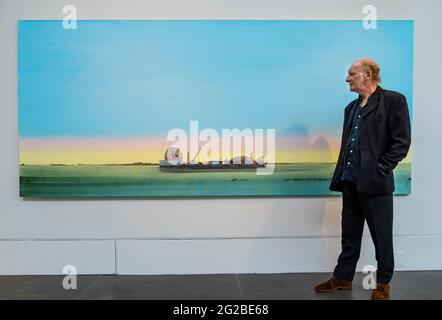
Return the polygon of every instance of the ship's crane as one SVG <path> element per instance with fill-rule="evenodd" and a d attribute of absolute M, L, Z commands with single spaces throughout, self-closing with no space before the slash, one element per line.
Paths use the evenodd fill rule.
<path fill-rule="evenodd" d="M 199 154 L 202 148 L 199 148 L 198 152 L 196 154 L 192 160 L 191 162 L 194 162 L 195 159 Z"/>

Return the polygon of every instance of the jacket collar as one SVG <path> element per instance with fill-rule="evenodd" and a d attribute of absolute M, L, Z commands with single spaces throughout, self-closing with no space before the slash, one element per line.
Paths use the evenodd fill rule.
<path fill-rule="evenodd" d="M 369 96 L 366 106 L 363 107 L 364 109 L 361 116 L 361 119 L 365 117 L 379 105 L 379 102 L 381 94 L 383 90 L 382 87 L 381 87 L 378 85 L 375 91 Z M 361 98 L 360 96 L 358 102 L 362 99 Z"/>

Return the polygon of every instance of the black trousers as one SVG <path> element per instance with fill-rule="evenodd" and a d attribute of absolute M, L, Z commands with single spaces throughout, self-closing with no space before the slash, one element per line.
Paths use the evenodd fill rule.
<path fill-rule="evenodd" d="M 364 226 L 364 221 L 366 219 L 375 248 L 377 264 L 377 283 L 389 283 L 393 275 L 394 265 L 393 238 L 393 194 L 381 195 L 372 195 L 358 192 L 354 183 L 345 181 L 342 194 L 343 204 L 341 225 L 342 223 L 342 250 L 333 274 L 337 278 L 353 281 L 357 262 L 360 255 L 361 244 Z"/>

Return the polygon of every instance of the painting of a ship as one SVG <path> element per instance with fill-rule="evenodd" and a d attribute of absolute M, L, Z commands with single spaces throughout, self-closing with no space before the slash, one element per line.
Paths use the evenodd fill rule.
<path fill-rule="evenodd" d="M 255 170 L 258 168 L 264 168 L 267 164 L 262 161 L 253 159 L 252 156 L 248 157 L 243 155 L 232 158 L 229 160 L 225 159 L 223 162 L 221 159 L 217 160 L 211 160 L 205 163 L 196 160 L 201 150 L 200 148 L 191 161 L 189 161 L 189 152 L 187 152 L 187 161 L 183 161 L 183 155 L 180 149 L 175 147 L 166 149 L 164 156 L 164 159 L 159 161 L 159 167 L 160 171 L 173 172 L 195 172 L 193 171 L 204 172 L 229 171 L 246 170 Z"/>
<path fill-rule="evenodd" d="M 408 102 L 411 118 L 413 109 L 413 20 L 379 20 L 376 32 L 367 32 L 357 20 L 82 20 L 79 30 L 66 33 L 60 20 L 21 20 L 17 22 L 18 50 L 18 105 L 20 197 L 247 197 L 336 195 L 329 187 L 341 146 L 343 107 L 356 97 L 344 83 L 349 62 L 363 56 L 372 57 L 388 68 L 382 70 L 384 85 L 404 93 Z M 411 151 L 394 171 L 396 194 L 409 194 L 411 190 Z"/>

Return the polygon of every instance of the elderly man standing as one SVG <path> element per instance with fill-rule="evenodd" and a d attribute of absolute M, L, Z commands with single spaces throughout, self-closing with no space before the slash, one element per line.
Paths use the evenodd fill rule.
<path fill-rule="evenodd" d="M 394 184 L 393 169 L 407 155 L 411 141 L 410 132 L 410 121 L 406 98 L 400 93 L 380 88 L 380 68 L 373 59 L 363 58 L 353 63 L 349 69 L 346 81 L 349 85 L 350 90 L 359 94 L 359 98 L 351 102 L 345 109 L 345 113 L 341 147 L 337 164 L 330 186 L 330 190 L 342 192 L 343 205 L 342 214 L 342 250 L 332 277 L 327 281 L 316 286 L 316 292 L 328 292 L 351 289 L 357 262 L 359 258 L 365 219 L 368 225 L 375 248 L 377 264 L 377 288 L 372 291 L 372 299 L 388 299 L 390 292 L 389 284 L 393 274 L 394 266 L 393 241 L 393 198 Z"/>

